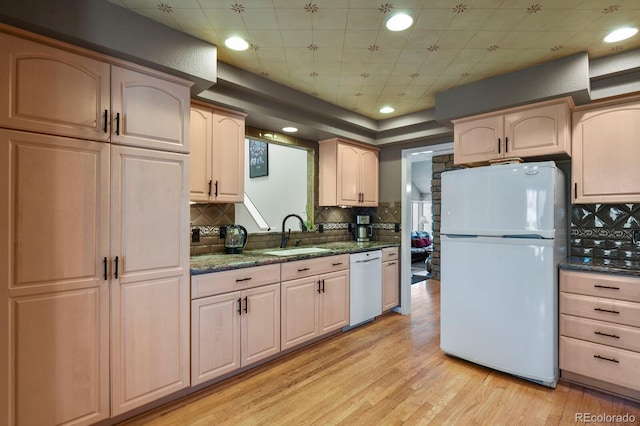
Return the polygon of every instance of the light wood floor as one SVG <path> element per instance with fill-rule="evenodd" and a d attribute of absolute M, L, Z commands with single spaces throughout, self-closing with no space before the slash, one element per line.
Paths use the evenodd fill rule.
<path fill-rule="evenodd" d="M 576 413 L 583 413 L 615 415 L 628 413 L 640 420 L 640 405 L 579 386 L 562 383 L 554 390 L 478 366 L 443 354 L 439 347 L 439 281 L 428 280 L 412 286 L 412 301 L 413 313 L 409 316 L 386 314 L 369 324 L 335 336 L 207 389 L 197 394 L 131 420 L 130 425 L 433 425 L 451 424 L 470 425 L 539 425 L 576 424 Z"/>

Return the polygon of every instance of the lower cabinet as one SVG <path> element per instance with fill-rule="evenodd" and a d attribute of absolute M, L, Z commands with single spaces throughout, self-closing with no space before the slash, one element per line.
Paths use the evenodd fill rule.
<path fill-rule="evenodd" d="M 289 349 L 314 338 L 346 326 L 349 320 L 349 268 L 348 255 L 298 261 L 283 264 L 283 280 L 290 276 L 313 274 L 300 278 L 282 282 L 282 321 L 281 325 L 282 339 L 282 350 Z M 325 272 L 329 270 L 336 270 L 333 272 Z"/>
<path fill-rule="evenodd" d="M 280 282 L 266 285 L 257 281 L 255 288 L 245 283 L 262 276 L 262 281 L 275 279 L 272 270 L 276 269 L 279 282 L 279 265 L 269 265 L 264 267 L 258 267 L 204 275 L 192 282 L 192 289 L 198 287 L 200 292 L 207 288 L 206 280 L 212 283 L 211 290 L 216 293 L 215 287 L 226 288 L 228 282 L 233 281 L 246 288 L 239 291 L 233 291 L 193 300 L 191 312 L 192 320 L 191 385 L 195 386 L 271 356 L 280 352 Z"/>
<path fill-rule="evenodd" d="M 382 310 L 384 311 L 395 307 L 399 305 L 400 301 L 399 293 L 400 289 L 399 274 L 400 270 L 399 265 L 399 250 L 396 246 L 391 248 L 384 248 L 382 251 L 383 260 L 382 267 Z"/>

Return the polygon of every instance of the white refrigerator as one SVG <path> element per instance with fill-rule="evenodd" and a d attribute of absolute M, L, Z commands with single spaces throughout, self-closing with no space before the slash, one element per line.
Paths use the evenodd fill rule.
<path fill-rule="evenodd" d="M 442 173 L 441 232 L 441 350 L 451 355 L 551 387 L 556 387 L 558 377 L 558 264 L 566 258 L 566 208 L 564 176 L 552 161 L 532 163 L 506 164 L 450 171 Z"/>

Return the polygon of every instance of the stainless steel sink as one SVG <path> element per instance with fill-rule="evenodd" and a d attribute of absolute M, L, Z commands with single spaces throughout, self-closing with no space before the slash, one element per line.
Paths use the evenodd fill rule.
<path fill-rule="evenodd" d="M 306 254 L 310 254 L 330 252 L 330 249 L 315 247 L 297 247 L 295 248 L 288 248 L 276 249 L 267 251 L 263 251 L 264 254 L 279 256 L 290 256 Z"/>

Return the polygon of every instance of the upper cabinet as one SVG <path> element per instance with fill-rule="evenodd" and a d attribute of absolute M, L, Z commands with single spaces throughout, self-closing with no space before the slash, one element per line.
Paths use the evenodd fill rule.
<path fill-rule="evenodd" d="M 212 202 L 235 203 L 244 201 L 244 157 L 245 114 L 224 109 L 216 108 L 203 103 L 193 103 L 191 109 L 191 171 L 190 200 L 196 202 Z"/>
<path fill-rule="evenodd" d="M 502 111 L 454 120 L 454 163 L 459 164 L 485 164 L 490 161 L 513 157 L 543 157 L 554 156 L 569 157 L 571 152 L 571 130 L 570 113 L 573 106 L 572 98 L 567 97 Z"/>
<path fill-rule="evenodd" d="M 335 138 L 319 141 L 319 206 L 351 206 L 374 207 L 378 206 L 379 164 L 378 149 L 361 144 L 340 139 Z"/>
<path fill-rule="evenodd" d="M 640 168 L 637 163 L 640 156 L 640 95 L 626 98 L 594 103 L 577 109 L 573 115 L 574 126 L 573 133 L 572 180 L 573 178 L 572 203 L 640 203 Z"/>
<path fill-rule="evenodd" d="M 131 66 L 134 70 L 89 57 L 4 33 L 0 33 L 0 85 L 6 94 L 0 102 L 0 126 L 10 128 L 114 143 L 184 153 L 189 153 L 188 137 L 189 85 L 186 81 L 139 67 Z M 128 67 L 132 65 L 117 61 L 113 61 Z"/>

